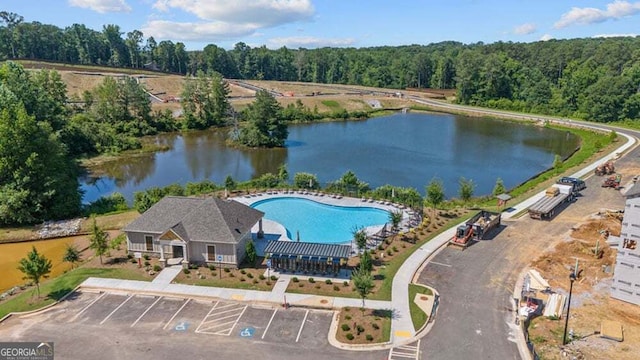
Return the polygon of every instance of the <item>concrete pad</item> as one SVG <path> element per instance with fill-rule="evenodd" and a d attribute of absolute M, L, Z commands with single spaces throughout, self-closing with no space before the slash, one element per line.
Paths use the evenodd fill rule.
<path fill-rule="evenodd" d="M 432 312 L 435 299 L 435 295 L 417 294 L 416 295 L 413 301 L 428 317 L 429 318 L 430 317 Z M 415 329 L 418 330 L 420 329 Z"/>
<path fill-rule="evenodd" d="M 601 328 L 600 337 L 616 341 L 622 342 L 624 338 L 623 337 L 623 329 L 621 323 L 614 321 L 608 320 L 604 320 L 601 324 Z"/>

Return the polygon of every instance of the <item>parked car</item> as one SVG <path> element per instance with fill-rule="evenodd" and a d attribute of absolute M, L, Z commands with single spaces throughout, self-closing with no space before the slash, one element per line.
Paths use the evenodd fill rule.
<path fill-rule="evenodd" d="M 571 177 L 562 177 L 556 182 L 559 184 L 566 184 L 573 185 L 575 190 L 576 191 L 580 191 L 585 189 L 586 187 L 586 183 L 582 180 L 577 178 Z"/>

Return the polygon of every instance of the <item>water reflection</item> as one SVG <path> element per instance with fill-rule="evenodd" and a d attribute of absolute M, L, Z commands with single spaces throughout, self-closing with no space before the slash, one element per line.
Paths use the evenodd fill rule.
<path fill-rule="evenodd" d="M 337 180 L 346 170 L 352 170 L 362 179 L 374 187 L 386 184 L 413 187 L 423 192 L 426 184 L 436 175 L 445 182 L 447 196 L 456 196 L 459 177 L 473 179 L 476 184 L 476 194 L 490 193 L 497 177 L 501 177 L 507 187 L 514 186 L 550 166 L 556 153 L 564 157 L 572 153 L 578 145 L 577 138 L 569 133 L 532 125 L 443 114 L 396 114 L 390 116 L 359 121 L 346 121 L 289 126 L 290 135 L 285 149 L 242 149 L 226 146 L 227 129 L 160 135 L 151 140 L 159 144 L 171 145 L 171 150 L 151 155 L 120 159 L 96 169 L 105 175 L 93 181 L 83 181 L 86 202 L 117 190 L 131 200 L 133 192 L 151 187 L 208 179 L 220 184 L 228 174 L 240 182 L 257 177 L 267 172 L 276 173 L 280 164 L 286 164 L 290 174 L 305 172 L 316 174 L 322 183 Z"/>

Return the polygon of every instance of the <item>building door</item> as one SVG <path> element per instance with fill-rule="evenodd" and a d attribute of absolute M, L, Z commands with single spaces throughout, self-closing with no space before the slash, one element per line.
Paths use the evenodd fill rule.
<path fill-rule="evenodd" d="M 172 248 L 173 258 L 184 258 L 184 250 L 183 246 L 179 245 L 173 245 Z"/>
<path fill-rule="evenodd" d="M 215 246 L 213 245 L 207 245 L 207 261 L 216 261 Z"/>

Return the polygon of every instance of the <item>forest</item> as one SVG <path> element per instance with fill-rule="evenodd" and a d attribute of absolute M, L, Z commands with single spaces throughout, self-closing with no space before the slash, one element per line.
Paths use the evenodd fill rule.
<path fill-rule="evenodd" d="M 201 50 L 187 50 L 183 43 L 164 40 L 159 42 L 137 30 L 125 33 L 115 24 L 104 25 L 101 31 L 90 29 L 79 23 L 63 28 L 34 21 L 29 22 L 17 14 L 0 11 L 0 59 L 34 59 L 77 64 L 156 69 L 166 72 L 194 75 L 199 71 L 220 73 L 224 78 L 294 81 L 359 85 L 400 89 L 417 88 L 456 89 L 458 103 L 495 108 L 552 115 L 603 122 L 624 121 L 631 122 L 640 118 L 640 37 L 594 38 L 542 41 L 530 43 L 515 43 L 507 42 L 464 44 L 457 42 L 445 42 L 426 45 L 388 46 L 365 48 L 269 49 L 265 46 L 251 47 L 240 41 L 230 51 L 210 43 Z"/>

